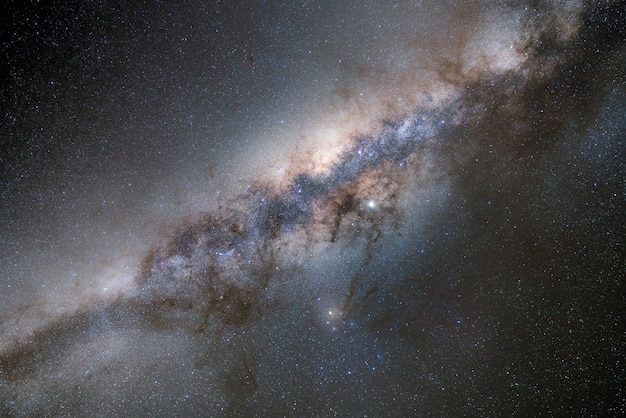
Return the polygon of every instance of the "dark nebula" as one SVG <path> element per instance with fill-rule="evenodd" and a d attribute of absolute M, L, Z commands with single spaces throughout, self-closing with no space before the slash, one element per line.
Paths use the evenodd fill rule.
<path fill-rule="evenodd" d="M 0 416 L 618 416 L 626 414 L 626 339 L 624 266 L 626 149 L 626 3 L 618 1 L 544 3 L 419 2 L 342 5 L 311 2 L 128 6 L 74 3 L 52 7 L 11 5 L 2 35 L 2 194 L 2 254 L 7 273 L 1 276 Z"/>

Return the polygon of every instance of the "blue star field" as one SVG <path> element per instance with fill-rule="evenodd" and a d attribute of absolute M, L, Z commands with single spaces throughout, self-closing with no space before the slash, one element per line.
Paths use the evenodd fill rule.
<path fill-rule="evenodd" d="M 6 8 L 1 41 L 0 252 L 0 416 L 620 416 L 626 414 L 624 284 L 626 84 L 624 76 L 626 5 L 621 1 L 539 3 L 478 1 L 318 2 L 305 1 L 203 2 L 177 3 L 66 2 L 54 5 L 10 3 Z"/>

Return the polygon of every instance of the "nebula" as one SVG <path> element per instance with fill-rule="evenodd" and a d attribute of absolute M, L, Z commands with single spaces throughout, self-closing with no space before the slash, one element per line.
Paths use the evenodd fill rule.
<path fill-rule="evenodd" d="M 349 81 L 327 94 L 304 96 L 302 109 L 324 105 L 314 116 L 325 115 L 323 128 L 311 128 L 311 120 L 275 142 L 255 142 L 240 157 L 252 174 L 236 186 L 227 187 L 205 208 L 161 219 L 159 233 L 150 233 L 148 243 L 122 260 L 137 256 L 134 269 L 107 273 L 100 291 L 69 291 L 78 301 L 29 323 L 18 312 L 2 313 L 0 364 L 0 414 L 10 416 L 323 415 L 415 415 L 616 414 L 625 413 L 624 370 L 620 360 L 626 349 L 621 305 L 623 301 L 624 175 L 624 50 L 626 9 L 623 2 L 567 2 L 555 6 L 509 4 L 490 10 L 488 3 L 456 5 L 418 2 L 433 18 L 411 35 L 388 27 L 379 42 L 408 41 L 377 65 L 354 64 Z M 253 77 L 265 64 L 261 54 L 230 50 L 244 57 L 236 66 L 238 78 Z M 359 38 L 358 52 L 368 55 L 378 43 L 375 25 Z M 444 21 L 451 24 L 427 35 L 417 31 Z M 193 26 L 202 23 L 186 15 L 173 20 Z M 192 168 L 175 177 L 183 182 L 198 173 Z M 382 13 L 397 18 L 396 5 Z M 343 20 L 353 9 L 334 11 Z M 336 52 L 328 50 L 320 57 L 330 61 Z M 213 4 L 215 14 L 238 12 L 224 10 Z M 211 167 L 209 178 L 221 177 Z"/>

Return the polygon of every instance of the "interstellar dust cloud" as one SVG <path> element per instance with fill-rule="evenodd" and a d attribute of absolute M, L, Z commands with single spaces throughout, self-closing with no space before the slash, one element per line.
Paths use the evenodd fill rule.
<path fill-rule="evenodd" d="M 566 163 L 557 161 L 564 145 L 578 149 L 596 122 L 599 108 L 616 94 L 604 88 L 613 62 L 623 62 L 623 34 L 604 29 L 605 22 L 625 22 L 622 2 L 531 11 L 511 6 L 515 41 L 504 50 L 493 34 L 481 40 L 473 30 L 432 52 L 430 62 L 419 64 L 429 70 L 430 82 L 414 82 L 413 100 L 383 107 L 368 133 L 349 133 L 336 157 L 308 172 L 297 154 L 283 164 L 289 168 L 283 181 L 251 180 L 243 193 L 221 198 L 217 208 L 183 219 L 145 254 L 128 289 L 113 298 L 95 299 L 76 311 L 56 317 L 28 335 L 11 341 L 0 354 L 0 411 L 11 416 L 84 414 L 106 401 L 105 415 L 126 411 L 169 414 L 176 411 L 247 414 L 271 412 L 325 414 L 340 411 L 390 411 L 391 396 L 404 397 L 397 412 L 421 412 L 447 404 L 442 394 L 426 389 L 410 398 L 409 387 L 444 386 L 454 380 L 443 369 L 454 369 L 466 374 L 481 367 L 482 359 L 500 360 L 500 329 L 491 321 L 499 300 L 486 278 L 517 286 L 517 275 L 532 275 L 531 265 L 557 264 L 560 254 L 545 262 L 536 252 L 553 252 L 553 242 L 572 239 L 547 219 L 562 210 L 565 216 L 576 216 L 556 198 L 554 172 L 567 173 Z M 450 410 L 475 413 L 510 408 L 478 394 L 476 403 L 451 402 Z M 356 393 L 397 381 L 402 380 L 393 391 L 373 395 L 378 406 L 363 404 Z M 404 91 L 411 89 L 411 76 L 392 77 Z M 455 398 L 481 391 L 457 386 Z M 505 30 L 491 17 L 483 21 L 471 22 Z M 124 403 L 124 399 L 144 399 L 144 405 Z M 359 390 L 348 381 L 360 373 Z M 475 378 L 487 385 L 489 370 Z M 545 399 L 528 391 L 525 399 Z"/>

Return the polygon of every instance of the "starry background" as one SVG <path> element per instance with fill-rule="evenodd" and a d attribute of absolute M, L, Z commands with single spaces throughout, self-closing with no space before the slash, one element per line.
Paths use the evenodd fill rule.
<path fill-rule="evenodd" d="M 54 5 L 8 2 L 1 24 L 0 256 L 0 416 L 190 416 L 205 415 L 424 416 L 621 415 L 625 413 L 624 216 L 626 112 L 624 2 L 410 1 L 386 2 L 291 1 L 144 3 L 64 1 Z"/>

